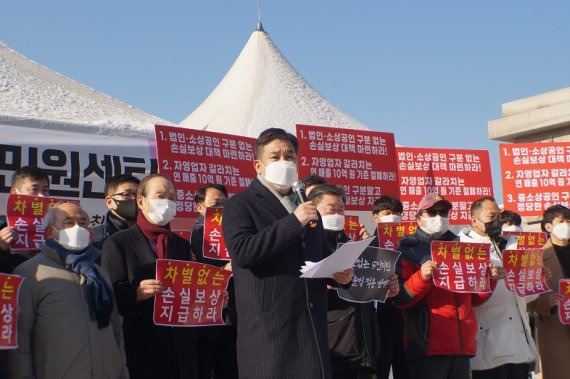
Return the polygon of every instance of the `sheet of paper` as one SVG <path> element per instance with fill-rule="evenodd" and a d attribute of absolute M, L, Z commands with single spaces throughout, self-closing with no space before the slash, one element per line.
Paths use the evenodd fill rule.
<path fill-rule="evenodd" d="M 317 264 L 317 262 L 307 261 L 306 260 L 305 265 L 302 266 L 300 270 L 302 274 L 303 273 L 304 273 L 316 264 Z"/>
<path fill-rule="evenodd" d="M 334 273 L 342 271 L 353 266 L 356 260 L 368 246 L 375 237 L 374 236 L 364 240 L 353 242 L 348 242 L 344 244 L 328 257 L 310 266 L 312 262 L 305 262 L 306 271 L 302 273 L 301 278 L 331 278 Z"/>

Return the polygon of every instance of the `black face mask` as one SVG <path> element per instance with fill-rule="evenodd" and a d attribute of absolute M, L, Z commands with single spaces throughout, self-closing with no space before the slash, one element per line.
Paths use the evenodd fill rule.
<path fill-rule="evenodd" d="M 503 224 L 500 219 L 497 218 L 484 224 L 486 233 L 490 238 L 495 239 L 501 235 L 502 230 L 502 226 Z"/>
<path fill-rule="evenodd" d="M 137 212 L 137 208 L 136 199 L 120 200 L 113 199 L 117 207 L 114 211 L 118 215 L 124 219 L 128 221 L 132 221 L 136 219 Z"/>

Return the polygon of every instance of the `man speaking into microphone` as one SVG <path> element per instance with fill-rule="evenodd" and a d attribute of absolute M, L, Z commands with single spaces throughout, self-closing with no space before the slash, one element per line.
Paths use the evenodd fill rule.
<path fill-rule="evenodd" d="M 281 129 L 271 128 L 262 132 L 256 141 L 254 167 L 258 175 L 246 190 L 235 195 L 226 202 L 223 213 L 223 226 L 224 236 L 232 261 L 238 318 L 237 352 L 239 376 L 245 378 L 331 378 L 326 322 L 327 300 L 326 286 L 330 279 L 301 279 L 299 270 L 306 260 L 316 262 L 330 254 L 322 224 L 314 204 L 310 200 L 299 204 L 298 195 L 291 190 L 291 186 L 297 179 L 297 162 L 298 142 L 295 136 Z M 334 274 L 333 278 L 339 285 L 349 285 L 353 275 L 352 267 Z M 312 220 L 318 222 L 316 227 L 308 226 Z"/>

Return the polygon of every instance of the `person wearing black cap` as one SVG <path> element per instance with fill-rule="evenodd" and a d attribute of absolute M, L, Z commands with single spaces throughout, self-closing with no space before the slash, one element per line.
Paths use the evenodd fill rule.
<path fill-rule="evenodd" d="M 396 306 L 404 310 L 406 341 L 406 353 L 408 358 L 411 378 L 434 379 L 468 379 L 470 375 L 470 359 L 476 352 L 477 321 L 473 307 L 484 303 L 491 295 L 487 293 L 454 293 L 435 286 L 432 281 L 432 276 L 437 267 L 436 263 L 431 260 L 431 241 L 455 241 L 458 237 L 449 230 L 449 212 L 452 208 L 451 203 L 438 194 L 428 194 L 422 198 L 418 206 L 417 217 L 418 226 L 417 231 L 401 240 L 399 249 L 403 255 L 396 269 L 400 282 L 400 291 L 394 302 Z M 492 266 L 492 289 L 496 285 L 497 269 Z"/>

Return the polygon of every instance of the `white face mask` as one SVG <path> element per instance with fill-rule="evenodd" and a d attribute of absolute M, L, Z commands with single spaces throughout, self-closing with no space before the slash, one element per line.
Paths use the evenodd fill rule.
<path fill-rule="evenodd" d="M 522 228 L 513 224 L 511 225 L 506 225 L 502 227 L 502 231 L 511 232 L 522 232 Z"/>
<path fill-rule="evenodd" d="M 325 230 L 338 231 L 343 230 L 344 228 L 345 220 L 345 216 L 340 214 L 333 214 L 331 215 L 324 215 L 322 216 L 323 226 Z"/>
<path fill-rule="evenodd" d="M 62 246 L 68 250 L 73 251 L 80 251 L 85 249 L 90 243 L 90 234 L 88 230 L 76 224 L 73 227 L 59 230 L 58 243 Z"/>
<path fill-rule="evenodd" d="M 287 189 L 291 187 L 294 182 L 298 180 L 297 167 L 295 163 L 288 161 L 282 160 L 277 161 L 269 163 L 265 168 L 265 174 L 264 176 L 267 181 L 275 185 L 281 189 Z"/>
<path fill-rule="evenodd" d="M 434 217 L 429 217 L 421 216 L 421 219 L 425 222 L 425 226 L 420 228 L 425 232 L 431 235 L 441 235 L 449 230 L 449 219 L 446 217 L 442 217 L 438 215 Z"/>
<path fill-rule="evenodd" d="M 566 222 L 562 222 L 562 223 L 557 224 L 553 227 L 552 232 L 557 238 L 561 240 L 566 241 L 570 239 L 570 224 Z"/>
<path fill-rule="evenodd" d="M 401 216 L 392 214 L 390 215 L 384 215 L 380 217 L 380 222 L 386 223 L 389 222 L 400 222 L 401 220 Z"/>
<path fill-rule="evenodd" d="M 163 226 L 167 224 L 175 218 L 176 214 L 176 202 L 166 199 L 149 199 L 150 209 L 146 215 L 151 222 L 156 225 Z"/>

